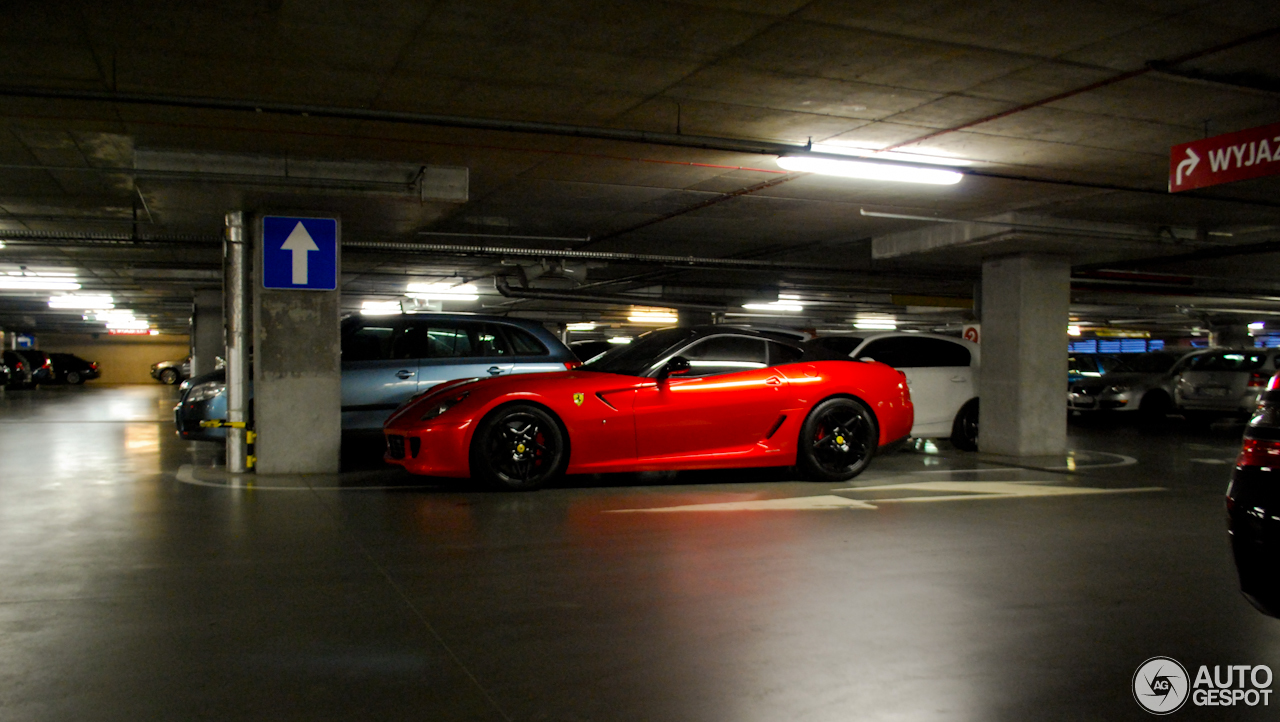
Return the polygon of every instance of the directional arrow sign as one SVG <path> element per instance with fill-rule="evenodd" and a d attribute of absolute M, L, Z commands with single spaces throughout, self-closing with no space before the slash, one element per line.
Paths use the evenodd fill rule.
<path fill-rule="evenodd" d="M 336 219 L 265 216 L 262 229 L 263 288 L 309 290 L 336 290 L 338 231 Z"/>
<path fill-rule="evenodd" d="M 1171 193 L 1266 176 L 1280 173 L 1280 123 L 1277 123 L 1200 140 L 1176 146 L 1171 149 L 1169 187 Z"/>

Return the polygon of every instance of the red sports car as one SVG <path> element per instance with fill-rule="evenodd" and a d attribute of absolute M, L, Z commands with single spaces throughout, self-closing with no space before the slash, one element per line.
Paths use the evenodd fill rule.
<path fill-rule="evenodd" d="M 913 424 L 913 409 L 903 373 L 881 363 L 825 359 L 781 335 L 722 326 L 666 329 L 650 332 L 574 371 L 452 381 L 438 386 L 402 406 L 384 423 L 388 460 L 418 474 L 448 477 L 472 477 L 504 490 L 536 489 L 562 474 L 782 466 L 797 466 L 810 478 L 823 481 L 844 481 L 861 473 L 877 450 L 906 438 Z"/>

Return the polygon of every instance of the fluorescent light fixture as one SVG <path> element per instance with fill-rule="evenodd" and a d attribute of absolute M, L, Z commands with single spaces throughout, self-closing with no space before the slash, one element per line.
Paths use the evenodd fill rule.
<path fill-rule="evenodd" d="M 932 149 L 921 149 L 917 152 L 897 151 L 880 151 L 874 148 L 832 144 L 814 144 L 811 152 L 838 155 L 844 155 L 894 161 L 900 161 L 912 163 L 951 166 L 967 166 L 972 165 L 973 161 L 955 156 L 940 150 Z"/>
<path fill-rule="evenodd" d="M 777 159 L 777 165 L 785 170 L 862 179 L 924 184 L 951 185 L 958 183 L 964 177 L 961 173 L 942 169 L 888 162 L 847 160 L 809 156 L 782 156 Z"/>
<path fill-rule="evenodd" d="M 778 301 L 770 302 L 756 302 L 744 304 L 743 308 L 748 310 L 782 312 L 801 312 L 804 308 L 803 304 L 799 302 L 799 296 L 795 294 L 778 294 Z"/>
<path fill-rule="evenodd" d="M 614 344 L 623 345 L 631 343 L 633 339 L 629 336 L 615 336 L 607 339 L 607 343 Z"/>
<path fill-rule="evenodd" d="M 1265 322 L 1253 322 L 1248 324 L 1248 328 L 1251 330 L 1263 330 L 1265 327 Z"/>
<path fill-rule="evenodd" d="M 645 324 L 666 324 L 678 322 L 678 318 L 677 313 L 668 309 L 654 308 L 633 307 L 630 311 L 628 317 L 628 321 L 632 323 Z"/>
<path fill-rule="evenodd" d="M 87 311 L 93 310 L 114 309 L 114 298 L 109 295 L 87 295 L 71 294 L 59 296 L 50 296 L 48 303 L 49 307 L 55 309 L 73 309 Z"/>
<path fill-rule="evenodd" d="M 1069 325 L 1067 328 L 1067 334 L 1070 336 L 1081 336 L 1081 327 L 1078 325 Z"/>
<path fill-rule="evenodd" d="M 0 276 L 0 289 L 9 290 L 77 290 L 81 288 L 81 284 L 65 277 L 53 277 L 7 275 L 9 276 Z"/>
<path fill-rule="evenodd" d="M 413 298 L 462 301 L 474 301 L 479 298 L 477 286 L 470 283 L 455 285 L 447 283 L 409 283 L 407 288 L 406 296 Z"/>
<path fill-rule="evenodd" d="M 897 326 L 896 319 L 891 316 L 861 316 L 854 319 L 854 327 L 863 330 L 885 330 L 890 331 L 897 330 Z"/>
<path fill-rule="evenodd" d="M 580 322 L 578 323 L 570 323 L 566 325 L 566 331 L 593 331 L 597 326 L 597 324 L 593 322 Z"/>
<path fill-rule="evenodd" d="M 2 241 L 0 241 L 0 249 L 2 249 L 6 247 L 5 243 Z"/>
<path fill-rule="evenodd" d="M 368 316 L 397 315 L 401 314 L 402 308 L 400 302 L 398 301 L 363 301 L 360 314 Z"/>

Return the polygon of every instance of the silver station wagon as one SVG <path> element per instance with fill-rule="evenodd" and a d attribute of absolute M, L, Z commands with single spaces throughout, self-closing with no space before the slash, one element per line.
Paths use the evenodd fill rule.
<path fill-rule="evenodd" d="M 539 323 L 520 319 L 461 314 L 406 314 L 390 316 L 357 316 L 342 320 L 342 427 L 344 431 L 381 431 L 383 421 L 405 400 L 448 380 L 515 374 L 563 371 L 580 365 L 577 356 Z M 191 440 L 224 440 L 225 429 L 201 429 L 200 420 L 226 419 L 225 371 L 218 370 L 184 382 L 181 400 L 175 408 L 175 420 L 180 437 Z"/>
<path fill-rule="evenodd" d="M 1175 402 L 1178 408 L 1184 411 L 1247 415 L 1252 413 L 1269 379 L 1277 370 L 1276 364 L 1280 349 L 1211 349 L 1184 357 L 1173 370 Z"/>

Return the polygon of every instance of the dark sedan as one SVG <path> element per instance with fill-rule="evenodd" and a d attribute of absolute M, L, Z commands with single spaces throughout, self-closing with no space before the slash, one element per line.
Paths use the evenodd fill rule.
<path fill-rule="evenodd" d="M 1268 615 L 1280 617 L 1280 373 L 1271 378 L 1246 429 L 1243 442 L 1227 493 L 1228 529 L 1242 593 L 1257 608 Z"/>
<path fill-rule="evenodd" d="M 52 378 L 51 382 L 73 385 L 79 385 L 89 380 L 99 378 L 100 374 L 99 368 L 96 362 L 86 360 L 74 354 L 66 353 L 49 353 L 49 359 L 51 364 Z"/>

